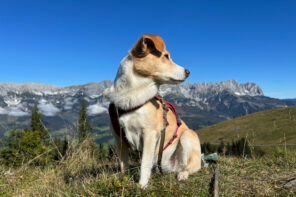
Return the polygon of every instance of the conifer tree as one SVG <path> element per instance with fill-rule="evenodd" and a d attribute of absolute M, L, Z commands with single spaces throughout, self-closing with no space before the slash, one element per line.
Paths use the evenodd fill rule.
<path fill-rule="evenodd" d="M 65 136 L 63 141 L 62 154 L 63 156 L 66 155 L 67 149 L 68 151 L 69 143 L 66 136 Z"/>
<path fill-rule="evenodd" d="M 229 143 L 230 142 L 227 142 L 226 149 L 226 155 L 231 155 L 231 147 Z"/>
<path fill-rule="evenodd" d="M 237 147 L 237 143 L 233 141 L 232 140 L 231 150 L 231 154 L 237 156 L 238 154 Z"/>
<path fill-rule="evenodd" d="M 32 131 L 37 132 L 39 132 L 41 140 L 42 139 L 46 139 L 48 137 L 47 132 L 42 123 L 42 116 L 39 112 L 39 110 L 37 104 L 35 104 L 32 110 L 31 115 L 31 127 Z"/>
<path fill-rule="evenodd" d="M 218 153 L 222 154 L 225 147 L 223 139 L 222 142 L 221 140 L 217 150 Z"/>
<path fill-rule="evenodd" d="M 92 129 L 92 127 L 89 121 L 88 116 L 88 115 L 85 102 L 83 99 L 81 102 L 79 114 L 79 123 L 78 121 L 79 127 L 79 142 L 81 142 L 87 137 L 88 133 L 88 131 Z"/>
<path fill-rule="evenodd" d="M 27 162 L 32 165 L 44 166 L 52 160 L 53 156 L 52 152 L 53 148 L 50 144 L 48 140 L 49 136 L 46 129 L 43 127 L 41 114 L 39 112 L 37 105 L 35 105 L 32 110 L 31 117 L 31 129 L 25 128 L 24 131 L 16 130 L 16 128 L 13 129 L 4 140 L 3 145 L 4 146 L 0 152 L 0 159 L 2 159 L 3 163 L 9 166 L 19 166 L 23 163 Z"/>
<path fill-rule="evenodd" d="M 104 147 L 102 143 L 100 143 L 98 148 L 99 158 L 100 159 L 105 159 L 105 151 Z"/>
<path fill-rule="evenodd" d="M 114 152 L 115 148 L 114 146 L 110 144 L 108 147 L 108 159 L 111 160 L 112 160 L 113 156 L 114 156 Z"/>

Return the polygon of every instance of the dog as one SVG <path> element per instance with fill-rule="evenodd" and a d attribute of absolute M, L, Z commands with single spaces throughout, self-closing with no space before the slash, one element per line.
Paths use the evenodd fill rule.
<path fill-rule="evenodd" d="M 120 126 L 124 130 L 125 140 L 113 131 L 120 162 L 120 166 L 122 173 L 127 168 L 129 152 L 130 148 L 142 152 L 140 175 L 139 183 L 142 188 L 146 188 L 150 179 L 152 168 L 157 164 L 158 156 L 160 145 L 161 131 L 165 128 L 165 133 L 164 144 L 168 144 L 173 137 L 177 126 L 176 114 L 170 109 L 166 114 L 166 118 L 168 125 L 164 128 L 164 119 L 163 115 L 164 111 L 161 101 L 154 98 L 162 84 L 177 84 L 185 81 L 190 73 L 188 70 L 178 65 L 173 62 L 162 38 L 158 35 L 144 34 L 136 43 L 127 56 L 121 62 L 113 85 L 104 91 L 104 96 L 120 110 L 124 110 L 128 112 L 118 118 Z M 201 148 L 198 136 L 195 132 L 188 128 L 184 121 L 177 130 L 177 136 L 167 148 L 163 151 L 160 165 L 163 172 L 177 172 L 177 178 L 179 181 L 186 180 L 190 174 L 198 171 L 201 167 Z"/>

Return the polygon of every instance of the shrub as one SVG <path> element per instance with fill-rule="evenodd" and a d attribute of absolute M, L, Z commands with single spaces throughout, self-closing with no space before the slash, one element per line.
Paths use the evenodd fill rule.
<path fill-rule="evenodd" d="M 3 148 L 0 152 L 0 157 L 3 163 L 9 166 L 19 166 L 24 163 L 27 163 L 35 165 L 43 166 L 52 160 L 53 156 L 52 152 L 53 146 L 48 144 L 43 141 L 40 135 L 40 132 L 36 130 L 35 131 L 27 129 L 24 131 L 12 131 L 5 140 L 3 144 Z"/>
<path fill-rule="evenodd" d="M 224 153 L 222 154 L 237 156 L 242 156 L 244 157 L 251 156 L 251 149 L 246 139 L 244 138 L 242 138 L 236 141 L 232 141 L 232 144 L 227 143 L 226 148 L 223 141 L 221 141 L 219 145 L 214 145 L 208 142 L 201 144 L 201 149 L 203 153 L 208 154 L 212 153 L 217 152 L 220 154 Z"/>

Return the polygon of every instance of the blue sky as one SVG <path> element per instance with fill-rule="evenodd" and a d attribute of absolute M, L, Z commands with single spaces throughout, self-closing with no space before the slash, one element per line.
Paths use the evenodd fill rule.
<path fill-rule="evenodd" d="M 134 1 L 58 0 L 27 1 L 4 0 L 0 2 L 0 82 L 38 82 L 63 86 L 80 84 L 109 79 L 114 79 L 119 63 L 140 36 L 145 33 L 157 34 L 163 37 L 174 61 L 192 71 L 188 82 L 218 81 L 235 79 L 243 83 L 250 81 L 258 84 L 267 96 L 282 98 L 296 98 L 296 0 L 276 1 L 272 0 L 208 1 L 201 0 L 189 1 Z"/>

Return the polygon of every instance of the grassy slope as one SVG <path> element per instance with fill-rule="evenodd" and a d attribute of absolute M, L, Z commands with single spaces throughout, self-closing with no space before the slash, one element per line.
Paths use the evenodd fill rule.
<path fill-rule="evenodd" d="M 74 151 L 58 165 L 49 166 L 45 168 L 31 167 L 24 165 L 20 168 L 16 169 L 10 169 L 0 166 L 0 196 L 211 196 L 209 187 L 214 170 L 215 164 L 207 168 L 203 168 L 197 173 L 190 176 L 188 180 L 179 183 L 176 179 L 176 174 L 172 173 L 164 175 L 155 172 L 152 176 L 147 189 L 142 191 L 137 184 L 139 177 L 139 163 L 135 163 L 124 176 L 119 173 L 117 160 L 114 156 L 113 161 L 99 160 L 95 159 L 90 152 L 89 143 L 84 143 L 83 146 L 73 149 Z M 296 196 L 296 188 L 284 188 L 281 184 L 292 178 L 296 173 L 296 152 L 287 152 L 279 150 L 276 155 L 255 159 L 247 159 L 221 156 L 219 159 L 220 169 L 220 176 L 219 187 L 221 196 Z"/>
<path fill-rule="evenodd" d="M 110 169 L 110 163 L 108 168 L 99 165 L 91 170 L 82 171 L 68 179 L 68 172 L 63 170 L 59 167 L 55 167 L 43 169 L 37 168 L 30 168 L 25 170 L 17 169 L 12 171 L 13 175 L 9 176 L 4 175 L 5 170 L 0 168 L 0 196 L 75 196 L 114 196 L 210 196 L 209 187 L 212 175 L 214 171 L 214 165 L 208 169 L 204 168 L 199 172 L 193 175 L 187 180 L 183 182 L 178 182 L 174 173 L 163 175 L 158 173 L 154 173 L 146 190 L 141 190 L 136 183 L 138 176 L 138 169 L 125 176 L 121 176 L 117 170 Z M 296 195 L 296 189 L 285 188 L 280 185 L 295 176 L 296 170 L 295 161 L 278 160 L 272 159 L 247 160 L 229 157 L 220 157 L 220 181 L 219 186 L 221 196 L 273 196 L 277 195 L 284 196 L 291 196 Z"/>
<path fill-rule="evenodd" d="M 199 135 L 202 142 L 220 142 L 222 139 L 225 142 L 230 142 L 237 139 L 236 129 L 239 133 L 240 137 L 247 137 L 252 144 L 280 144 L 284 143 L 284 137 L 286 137 L 286 144 L 296 144 L 296 106 L 284 108 L 275 109 L 259 112 L 230 120 L 226 121 L 220 123 L 197 131 Z"/>

